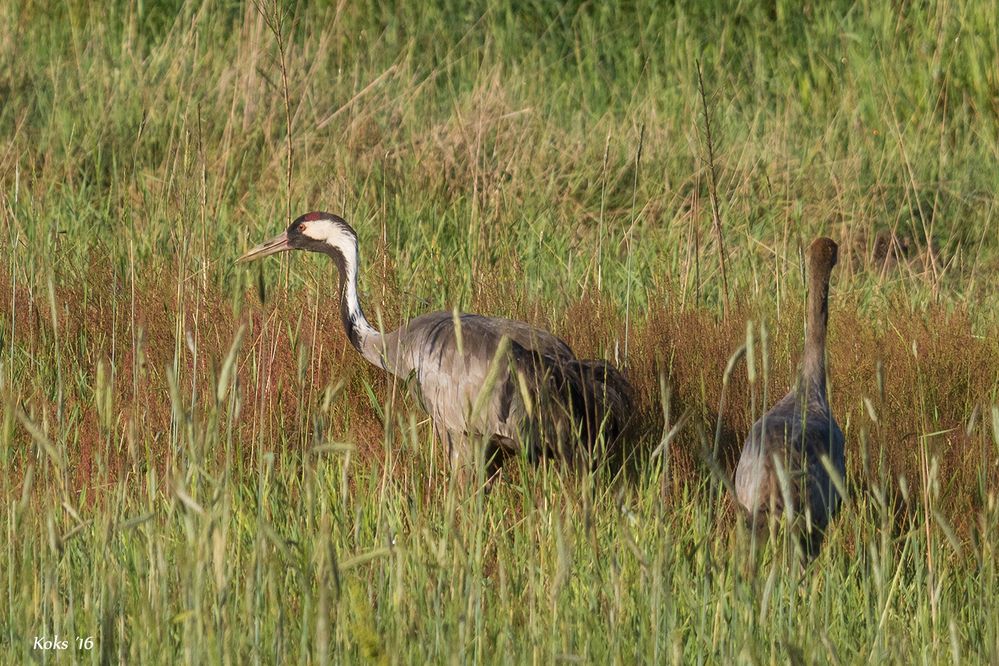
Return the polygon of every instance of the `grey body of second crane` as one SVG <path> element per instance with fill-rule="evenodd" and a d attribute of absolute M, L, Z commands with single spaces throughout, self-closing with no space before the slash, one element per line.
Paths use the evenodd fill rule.
<path fill-rule="evenodd" d="M 754 424 L 742 450 L 735 477 L 736 497 L 747 513 L 751 524 L 758 528 L 773 510 L 777 515 L 788 511 L 796 515 L 797 530 L 807 554 L 814 555 L 820 546 L 829 522 L 839 509 L 842 498 L 830 470 L 842 480 L 845 476 L 845 456 L 844 435 L 831 413 L 826 390 L 826 341 L 829 280 L 837 258 L 837 244 L 830 239 L 820 237 L 809 246 L 809 286 L 807 308 L 806 338 L 796 384 L 777 404 Z"/>

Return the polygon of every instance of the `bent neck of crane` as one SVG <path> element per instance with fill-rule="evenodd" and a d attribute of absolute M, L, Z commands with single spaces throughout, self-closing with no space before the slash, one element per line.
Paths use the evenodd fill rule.
<path fill-rule="evenodd" d="M 350 343 L 365 359 L 375 365 L 385 368 L 382 350 L 382 335 L 367 321 L 359 301 L 357 283 L 357 251 L 355 246 L 352 257 L 348 257 L 336 247 L 325 252 L 330 256 L 337 268 L 339 276 L 338 300 L 342 325 Z"/>

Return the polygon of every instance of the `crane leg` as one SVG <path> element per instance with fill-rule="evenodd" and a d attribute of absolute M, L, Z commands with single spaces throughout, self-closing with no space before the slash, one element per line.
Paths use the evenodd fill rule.
<path fill-rule="evenodd" d="M 479 475 L 480 467 L 484 467 L 484 476 L 481 477 L 487 490 L 499 475 L 511 441 L 504 438 L 495 436 L 484 442 L 478 437 L 450 431 L 446 435 L 449 453 L 449 459 L 456 486 L 467 491 L 476 487 L 480 479 Z M 477 443 L 483 446 L 481 457 L 477 454 Z"/>
<path fill-rule="evenodd" d="M 447 430 L 444 439 L 447 445 L 451 473 L 456 487 L 465 492 L 472 487 L 476 479 L 476 462 L 474 452 L 468 436 L 464 433 Z"/>

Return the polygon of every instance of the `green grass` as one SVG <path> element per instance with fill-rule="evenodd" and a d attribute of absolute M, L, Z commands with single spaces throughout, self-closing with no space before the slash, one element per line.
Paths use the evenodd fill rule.
<path fill-rule="evenodd" d="M 517 5 L 442 1 L 387 8 L 373 2 L 265 10 L 233 3 L 1 4 L 0 11 L 0 488 L 4 538 L 0 540 L 0 662 L 383 662 L 996 662 L 999 658 L 997 543 L 999 536 L 999 224 L 999 20 L 990 4 L 746 3 Z M 566 475 L 556 466 L 513 465 L 488 495 L 454 490 L 427 421 L 403 388 L 357 358 L 338 329 L 333 271 L 322 258 L 300 256 L 235 267 L 236 256 L 311 208 L 342 213 L 362 237 L 362 296 L 370 317 L 389 328 L 420 312 L 451 307 L 530 320 L 563 335 L 578 352 L 623 364 L 638 389 L 645 451 L 689 408 L 695 416 L 661 458 L 643 461 L 630 480 Z M 846 434 L 851 498 L 819 558 L 802 573 L 777 538 L 755 553 L 700 451 L 713 442 L 725 363 L 751 332 L 753 372 L 736 365 L 721 419 L 722 467 L 728 468 L 754 418 L 786 389 L 802 338 L 802 248 L 818 233 L 838 240 L 842 257 L 833 279 L 830 349 L 834 411 Z M 726 316 L 711 211 L 697 62 L 702 67 L 712 125 L 731 306 Z M 910 248 L 900 263 L 884 265 L 871 257 L 876 235 L 888 230 Z M 94 638 L 92 650 L 34 651 L 34 638 Z"/>

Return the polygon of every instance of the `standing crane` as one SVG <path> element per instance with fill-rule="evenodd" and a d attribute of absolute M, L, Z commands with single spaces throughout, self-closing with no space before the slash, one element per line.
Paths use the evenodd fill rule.
<path fill-rule="evenodd" d="M 842 499 L 831 472 L 842 480 L 845 476 L 844 437 L 831 412 L 827 398 L 826 351 L 829 282 L 832 270 L 837 261 L 838 245 L 830 238 L 817 238 L 807 249 L 809 276 L 807 304 L 806 336 L 796 384 L 775 406 L 754 424 L 742 450 L 735 476 L 736 497 L 748 513 L 749 523 L 755 528 L 765 523 L 770 512 L 777 516 L 786 511 L 791 516 L 797 515 L 795 527 L 806 555 L 814 557 L 820 547 L 826 527 L 841 505 Z"/>
<path fill-rule="evenodd" d="M 492 474 L 506 454 L 521 451 L 533 460 L 557 456 L 573 466 L 595 465 L 622 436 L 632 409 L 632 388 L 622 374 L 605 360 L 578 360 L 567 344 L 555 335 L 520 321 L 469 314 L 436 312 L 419 316 L 392 332 L 381 333 L 365 317 L 358 298 L 359 244 L 355 230 L 341 217 L 325 212 L 310 212 L 295 219 L 285 232 L 245 253 L 241 263 L 289 250 L 305 250 L 329 255 L 339 272 L 339 311 L 348 341 L 368 362 L 410 383 L 419 401 L 431 418 L 436 435 L 448 449 L 452 471 L 467 485 L 476 462 L 476 447 L 481 445 Z"/>

